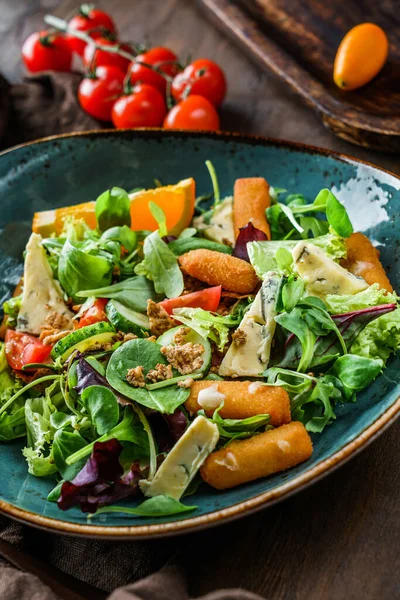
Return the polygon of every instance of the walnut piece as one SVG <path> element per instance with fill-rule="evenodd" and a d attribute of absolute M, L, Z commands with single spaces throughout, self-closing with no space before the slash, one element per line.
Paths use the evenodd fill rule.
<path fill-rule="evenodd" d="M 183 345 L 186 343 L 186 337 L 190 331 L 191 330 L 187 327 L 180 327 L 176 333 L 174 334 L 173 339 L 174 344 L 178 346 Z"/>
<path fill-rule="evenodd" d="M 55 330 L 63 330 L 71 328 L 71 323 L 70 319 L 66 316 L 55 311 L 53 311 L 47 315 L 45 323 L 47 323 L 41 328 L 44 330 L 54 329 Z"/>
<path fill-rule="evenodd" d="M 182 388 L 189 388 L 193 386 L 194 381 L 192 378 L 188 378 L 184 380 L 179 382 L 178 383 L 177 385 Z"/>
<path fill-rule="evenodd" d="M 146 379 L 151 382 L 155 382 L 167 380 L 173 377 L 172 365 L 166 365 L 158 363 L 155 368 L 156 369 L 149 370 Z"/>
<path fill-rule="evenodd" d="M 170 364 L 180 373 L 185 375 L 193 372 L 202 367 L 204 361 L 201 355 L 204 351 L 204 348 L 202 344 L 196 344 L 189 342 L 185 344 L 176 346 L 170 345 L 161 348 L 161 352 L 167 359 Z"/>
<path fill-rule="evenodd" d="M 149 299 L 147 303 L 147 314 L 149 318 L 150 326 L 150 330 L 152 334 L 158 337 L 170 329 L 176 326 L 175 321 L 171 318 L 163 307 L 153 301 L 154 300 Z"/>
<path fill-rule="evenodd" d="M 239 348 L 241 346 L 245 344 L 247 339 L 247 335 L 245 331 L 240 329 L 237 329 L 232 335 L 232 341 L 235 347 Z"/>
<path fill-rule="evenodd" d="M 144 387 L 145 385 L 144 375 L 143 368 L 142 366 L 137 366 L 137 367 L 129 369 L 127 372 L 126 379 L 128 383 L 134 387 Z"/>

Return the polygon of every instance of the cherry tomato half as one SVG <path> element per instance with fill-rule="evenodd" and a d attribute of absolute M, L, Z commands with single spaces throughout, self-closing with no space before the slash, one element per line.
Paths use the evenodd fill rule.
<path fill-rule="evenodd" d="M 225 76 L 221 68 L 213 61 L 206 59 L 199 59 L 189 65 L 180 73 L 174 78 L 171 89 L 173 97 L 178 101 L 183 99 L 189 95 L 199 95 L 205 97 L 215 106 L 219 106 L 222 102 L 226 93 L 226 81 Z"/>
<path fill-rule="evenodd" d="M 171 316 L 173 313 L 173 309 L 185 307 L 197 308 L 201 308 L 205 310 L 215 312 L 219 305 L 221 296 L 222 288 L 221 286 L 215 286 L 199 291 L 191 293 L 172 299 L 167 299 L 159 303 Z"/>
<path fill-rule="evenodd" d="M 89 5 L 81 5 L 80 13 L 72 18 L 69 22 L 69 26 L 73 29 L 86 33 L 94 39 L 100 38 L 106 33 L 111 33 L 115 35 L 117 32 L 116 27 L 111 17 L 106 12 L 93 8 Z M 77 38 L 71 34 L 67 36 L 67 41 L 71 49 L 82 57 L 85 49 L 86 42 Z"/>
<path fill-rule="evenodd" d="M 174 77 L 178 71 L 178 66 L 174 64 L 177 60 L 177 56 L 170 50 L 164 47 L 156 47 L 136 57 L 136 62 L 131 62 L 131 83 L 146 83 L 159 89 L 161 93 L 165 94 L 166 88 L 166 79 L 161 75 L 147 67 L 138 63 L 143 62 L 159 68 L 162 72 L 172 77 Z"/>
<path fill-rule="evenodd" d="M 22 55 L 25 66 L 31 72 L 37 72 L 49 70 L 56 71 L 70 71 L 72 63 L 72 52 L 65 38 L 57 34 L 52 34 L 46 31 L 32 33 L 25 41 L 22 48 Z"/>
<path fill-rule="evenodd" d="M 24 365 L 31 363 L 43 363 L 49 358 L 52 347 L 51 345 L 45 345 L 37 338 L 28 334 L 8 329 L 5 336 L 5 350 L 8 363 L 13 370 L 21 370 Z"/>
<path fill-rule="evenodd" d="M 90 74 L 81 81 L 78 90 L 78 97 L 81 107 L 90 115 L 99 120 L 108 122 L 111 121 L 111 114 L 113 105 L 122 92 L 123 88 L 124 73 L 119 69 L 113 66 L 101 66 L 96 68 L 93 74 Z"/>
<path fill-rule="evenodd" d="M 126 73 L 130 63 L 130 60 L 123 57 L 117 54 L 101 50 L 96 50 L 94 44 L 87 44 L 84 50 L 83 57 L 83 62 L 86 67 L 90 67 L 93 63 L 94 66 L 101 66 L 110 65 L 115 67 Z M 113 47 L 118 46 L 123 50 L 132 53 L 131 47 L 127 44 L 122 44 L 103 37 L 98 37 L 96 42 L 105 46 Z"/>
<path fill-rule="evenodd" d="M 158 127 L 162 125 L 165 116 L 167 112 L 165 101 L 163 96 L 157 88 L 146 84 L 138 84 L 133 89 L 131 94 L 123 96 L 116 101 L 112 110 L 112 122 L 116 128 Z"/>
<path fill-rule="evenodd" d="M 220 122 L 218 114 L 214 106 L 204 97 L 196 95 L 192 95 L 181 101 L 168 112 L 163 124 L 164 128 L 169 129 L 182 129 L 203 130 L 214 131 L 220 129 Z"/>
<path fill-rule="evenodd" d="M 103 321 L 108 321 L 107 317 L 104 311 L 105 307 L 109 300 L 100 298 L 96 299 L 92 306 L 86 311 L 80 319 L 79 323 L 77 328 L 79 328 L 96 323 Z"/>

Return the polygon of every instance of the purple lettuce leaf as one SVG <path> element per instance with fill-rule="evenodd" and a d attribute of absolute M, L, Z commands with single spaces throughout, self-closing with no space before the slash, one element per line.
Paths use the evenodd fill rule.
<path fill-rule="evenodd" d="M 247 243 L 254 241 L 264 241 L 268 240 L 267 235 L 262 231 L 258 229 L 250 222 L 246 226 L 239 229 L 239 234 L 237 238 L 235 246 L 232 253 L 232 256 L 239 258 L 248 262 L 250 261 L 247 249 Z"/>
<path fill-rule="evenodd" d="M 166 414 L 154 413 L 148 416 L 155 441 L 160 452 L 169 452 L 185 431 L 188 425 L 188 419 L 186 413 L 181 408 L 177 408 L 172 414 Z"/>
<path fill-rule="evenodd" d="M 175 443 L 181 438 L 187 428 L 189 423 L 187 415 L 182 409 L 178 407 L 172 414 L 163 414 L 163 417 L 167 424 L 172 437 Z"/>
<path fill-rule="evenodd" d="M 65 481 L 61 488 L 61 493 L 57 502 L 60 510 L 67 510 L 75 506 L 79 506 L 83 512 L 95 513 L 98 508 L 111 504 L 117 500 L 121 500 L 137 493 L 138 489 L 138 481 L 142 477 L 139 465 L 134 462 L 127 474 L 123 475 L 123 469 L 119 460 L 123 447 L 118 440 L 112 439 L 105 442 L 96 442 L 91 456 L 78 474 L 71 482 Z"/>
<path fill-rule="evenodd" d="M 86 361 L 84 357 L 80 355 L 78 362 L 76 371 L 78 382 L 74 389 L 78 394 L 82 394 L 85 389 L 90 386 L 104 386 L 111 390 L 115 395 L 117 397 L 118 403 L 124 406 L 132 404 L 130 402 L 120 395 L 111 387 L 106 378 L 99 373 L 90 363 Z"/>
<path fill-rule="evenodd" d="M 336 324 L 349 350 L 356 338 L 366 325 L 382 315 L 393 311 L 397 308 L 397 304 L 385 304 L 336 315 L 332 315 L 332 319 Z M 293 333 L 280 338 L 278 334 L 273 359 L 270 365 L 292 369 L 296 369 L 301 358 L 302 350 L 301 345 L 297 337 Z M 320 366 L 330 361 L 336 356 L 342 353 L 341 346 L 334 331 L 325 336 L 319 336 L 316 341 L 314 349 L 314 356 L 310 367 Z M 280 329 L 281 337 L 283 333 Z"/>

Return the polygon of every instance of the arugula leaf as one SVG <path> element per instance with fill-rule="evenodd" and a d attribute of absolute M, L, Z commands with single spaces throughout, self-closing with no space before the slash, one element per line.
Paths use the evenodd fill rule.
<path fill-rule="evenodd" d="M 160 294 L 164 293 L 166 297 L 171 298 L 178 297 L 183 291 L 184 287 L 183 276 L 179 266 L 177 258 L 164 241 L 160 237 L 157 230 L 146 237 L 143 248 L 144 256 L 144 260 L 136 266 L 135 271 L 138 275 L 144 275 L 153 281 L 156 292 Z"/>
<path fill-rule="evenodd" d="M 145 375 L 158 364 L 168 364 L 161 350 L 161 346 L 154 342 L 144 339 L 135 339 L 125 343 L 113 353 L 107 366 L 106 377 L 109 384 L 120 393 L 142 405 L 162 413 L 171 413 L 186 400 L 190 392 L 187 388 L 180 388 L 176 385 L 158 389 L 150 389 L 146 387 L 134 387 L 128 383 L 126 377 L 129 369 L 142 366 Z"/>
<path fill-rule="evenodd" d="M 79 294 L 82 290 L 110 285 L 112 279 L 113 267 L 112 261 L 99 255 L 95 256 L 88 253 L 67 239 L 64 245 L 60 255 L 58 266 L 58 275 L 60 283 L 65 292 L 76 301 L 81 297 Z"/>
<path fill-rule="evenodd" d="M 168 232 L 165 214 L 161 207 L 154 202 L 150 201 L 148 205 L 151 213 L 154 218 L 157 222 L 158 226 L 158 232 L 160 237 L 167 236 Z"/>
<path fill-rule="evenodd" d="M 333 365 L 329 372 L 337 376 L 343 384 L 346 398 L 354 401 L 356 392 L 360 391 L 369 385 L 379 374 L 382 370 L 384 364 L 381 359 L 373 359 L 352 354 L 347 354 L 338 358 Z"/>
<path fill-rule="evenodd" d="M 133 252 L 136 246 L 137 242 L 137 236 L 136 232 L 131 229 L 126 225 L 121 226 L 115 226 L 108 229 L 101 235 L 100 241 L 105 241 L 109 240 L 113 241 L 118 242 L 129 252 Z"/>
<path fill-rule="evenodd" d="M 130 201 L 128 193 L 120 187 L 114 187 L 102 193 L 96 200 L 95 211 L 99 231 L 104 231 L 112 227 L 126 225 L 129 227 L 131 226 L 130 205 Z"/>
<path fill-rule="evenodd" d="M 302 353 L 298 367 L 298 371 L 306 371 L 312 361 L 314 345 L 316 340 L 316 337 L 303 318 L 302 312 L 299 308 L 295 308 L 289 313 L 285 312 L 275 317 L 275 321 L 280 325 L 295 335 L 299 339 L 302 349 Z"/>
<path fill-rule="evenodd" d="M 244 419 L 223 419 L 219 413 L 223 407 L 224 403 L 222 402 L 220 406 L 215 410 L 211 419 L 210 420 L 217 425 L 219 432 L 220 438 L 226 439 L 231 441 L 235 439 L 242 439 L 253 436 L 258 430 L 267 426 L 270 420 L 270 414 L 260 414 Z M 197 414 L 206 417 L 205 410 L 200 410 Z"/>
<path fill-rule="evenodd" d="M 125 306 L 139 312 L 145 313 L 147 309 L 147 300 L 152 299 L 156 301 L 160 299 L 155 292 L 153 284 L 142 276 L 136 276 L 106 287 L 95 289 L 81 291 L 76 295 L 80 298 L 91 297 L 95 297 L 115 299 Z"/>
<path fill-rule="evenodd" d="M 160 495 L 146 500 L 134 508 L 119 506 L 108 506 L 97 510 L 94 516 L 105 513 L 124 513 L 131 516 L 152 517 L 160 517 L 167 516 L 189 512 L 195 510 L 198 506 L 186 506 L 179 501 L 164 495 Z"/>
<path fill-rule="evenodd" d="M 118 423 L 119 417 L 119 409 L 117 399 L 114 393 L 106 387 L 98 385 L 94 385 L 85 388 L 81 396 L 82 401 L 87 410 L 91 420 L 99 436 L 106 434 Z"/>

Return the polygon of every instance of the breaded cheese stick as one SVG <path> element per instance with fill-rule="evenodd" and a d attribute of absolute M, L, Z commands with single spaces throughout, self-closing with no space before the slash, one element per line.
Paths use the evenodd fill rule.
<path fill-rule="evenodd" d="M 260 177 L 252 178 L 240 178 L 235 181 L 234 189 L 233 212 L 233 218 L 236 238 L 239 234 L 239 228 L 244 227 L 251 221 L 254 226 L 262 231 L 267 235 L 268 239 L 271 239 L 270 228 L 266 218 L 266 210 L 270 205 L 270 201 L 269 186 L 265 179 Z"/>
<path fill-rule="evenodd" d="M 197 249 L 189 252 L 179 257 L 179 262 L 183 272 L 199 280 L 207 283 L 212 286 L 220 285 L 226 290 L 243 294 L 249 294 L 254 290 L 258 283 L 258 279 L 252 265 L 243 260 L 219 252 L 203 249 Z"/>
<path fill-rule="evenodd" d="M 380 253 L 372 244 L 368 238 L 363 233 L 353 233 L 350 237 L 346 239 L 347 253 L 347 258 L 342 261 L 342 265 L 352 273 L 357 276 L 362 276 L 369 285 L 376 283 L 383 289 L 392 292 L 393 288 L 380 261 L 379 257 Z"/>
<path fill-rule="evenodd" d="M 246 440 L 234 441 L 227 446 L 212 453 L 207 457 L 200 470 L 202 478 L 210 485 L 219 490 L 231 488 L 290 468 L 308 459 L 312 453 L 312 443 L 310 437 L 303 424 L 296 422 L 291 422 L 275 429 L 267 431 Z"/>
<path fill-rule="evenodd" d="M 236 419 L 243 419 L 260 414 L 270 414 L 270 424 L 275 427 L 290 422 L 291 417 L 289 396 L 283 388 L 263 385 L 258 382 L 242 381 L 194 381 L 190 389 L 190 395 L 184 405 L 190 414 L 196 414 L 199 410 L 204 409 L 207 416 L 211 417 L 216 408 L 223 402 L 223 408 L 218 412 L 223 418 Z"/>

